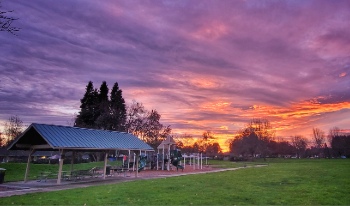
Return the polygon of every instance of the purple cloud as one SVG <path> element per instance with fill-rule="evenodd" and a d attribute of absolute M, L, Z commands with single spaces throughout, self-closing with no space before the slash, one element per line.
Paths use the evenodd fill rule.
<path fill-rule="evenodd" d="M 91 80 L 97 89 L 104 80 L 111 87 L 115 81 L 119 83 L 127 103 L 134 99 L 143 103 L 148 109 L 157 109 L 161 114 L 165 125 L 171 124 L 175 132 L 185 133 L 206 130 L 229 136 L 240 128 L 254 116 L 267 118 L 275 124 L 281 135 L 294 135 L 299 131 L 306 131 L 318 126 L 326 131 L 332 126 L 348 128 L 349 104 L 350 66 L 350 26 L 349 1 L 305 0 L 282 1 L 266 0 L 236 1 L 81 1 L 46 1 L 36 0 L 31 2 L 20 1 L 6 1 L 2 3 L 3 9 L 14 10 L 13 14 L 17 16 L 16 27 L 22 28 L 17 37 L 4 32 L 0 33 L 0 73 L 0 121 L 5 121 L 11 115 L 20 115 L 27 123 L 34 122 L 66 124 L 79 109 L 79 101 L 83 96 L 86 84 Z M 322 105 L 334 104 L 339 110 L 325 112 L 316 117 L 312 112 L 303 119 L 293 119 L 299 112 L 296 106 L 317 98 Z M 289 119 L 263 112 L 261 108 L 268 108 L 272 111 L 294 111 Z M 301 129 L 290 129 L 286 125 L 297 124 L 298 120 L 309 123 Z M 333 126 L 329 123 L 327 115 L 331 115 Z M 251 109 L 254 105 L 261 109 Z"/>

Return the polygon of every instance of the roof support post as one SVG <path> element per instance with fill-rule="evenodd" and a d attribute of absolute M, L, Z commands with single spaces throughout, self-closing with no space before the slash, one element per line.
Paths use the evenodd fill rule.
<path fill-rule="evenodd" d="M 186 162 L 186 157 L 182 157 L 184 158 L 183 162 L 183 166 L 185 170 Z"/>
<path fill-rule="evenodd" d="M 62 172 L 63 165 L 65 157 L 64 151 L 65 152 L 62 148 L 62 150 L 60 150 L 59 166 L 59 169 L 57 179 L 57 184 L 61 184 Z"/>
<path fill-rule="evenodd" d="M 32 154 L 36 151 L 33 149 L 32 149 L 29 154 L 27 162 L 26 171 L 24 179 L 24 182 L 27 182 L 28 178 L 28 176 L 30 169 L 31 158 Z"/>
<path fill-rule="evenodd" d="M 136 153 L 134 153 L 136 156 L 136 167 L 135 178 L 139 177 L 138 176 L 139 161 L 139 159 L 140 155 Z"/>
<path fill-rule="evenodd" d="M 168 149 L 168 158 L 167 156 L 168 160 L 167 165 L 167 170 L 170 171 L 170 152 L 171 146 L 169 142 Z"/>
<path fill-rule="evenodd" d="M 162 170 L 164 170 L 165 158 L 164 145 L 163 143 L 162 157 Z"/>
<path fill-rule="evenodd" d="M 107 163 L 108 151 L 105 151 L 104 164 L 103 172 L 104 176 L 103 174 L 103 179 L 106 179 L 106 173 Z"/>
<path fill-rule="evenodd" d="M 74 161 L 76 152 L 75 154 L 75 151 L 72 151 L 72 153 L 71 166 L 70 171 L 73 171 Z"/>
<path fill-rule="evenodd" d="M 156 161 L 157 167 L 157 171 L 159 168 L 159 159 L 158 158 L 159 154 L 159 150 L 158 148 L 158 152 L 156 158 L 157 163 Z"/>
<path fill-rule="evenodd" d="M 129 171 L 130 168 L 130 158 L 131 152 L 132 151 L 128 150 L 128 162 L 127 167 Z"/>

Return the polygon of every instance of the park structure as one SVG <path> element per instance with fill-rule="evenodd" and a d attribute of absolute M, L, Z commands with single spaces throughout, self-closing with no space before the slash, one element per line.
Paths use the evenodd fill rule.
<path fill-rule="evenodd" d="M 174 139 L 169 134 L 165 140 L 161 142 L 161 143 L 157 148 L 158 151 L 157 156 L 157 166 L 156 164 L 157 169 L 166 170 L 170 171 L 170 168 L 171 164 L 177 168 L 175 169 L 181 169 L 183 170 L 186 166 L 186 159 L 188 160 L 188 164 L 194 168 L 192 169 L 202 169 L 203 167 L 203 159 L 207 160 L 206 161 L 206 166 L 207 164 L 208 157 L 203 157 L 202 153 L 194 153 L 189 155 L 183 154 L 181 154 L 181 150 L 177 149 L 176 143 Z"/>
<path fill-rule="evenodd" d="M 104 161 L 103 176 L 104 180 L 106 177 L 108 154 L 117 150 L 133 151 L 137 155 L 136 159 L 139 159 L 138 155 L 144 152 L 154 151 L 153 148 L 135 136 L 129 133 L 105 130 L 88 129 L 84 128 L 64 126 L 33 123 L 20 135 L 14 141 L 8 148 L 8 150 L 29 150 L 30 152 L 28 158 L 26 170 L 24 177 L 24 182 L 27 182 L 30 168 L 32 154 L 36 151 L 59 151 L 60 155 L 59 160 L 59 166 L 57 178 L 57 184 L 61 184 L 63 163 L 66 152 L 72 152 L 74 157 L 75 152 L 104 152 Z M 74 158 L 72 158 L 71 167 L 74 165 Z M 139 171 L 135 170 L 136 178 Z M 138 168 L 138 161 L 136 161 L 136 168 Z"/>

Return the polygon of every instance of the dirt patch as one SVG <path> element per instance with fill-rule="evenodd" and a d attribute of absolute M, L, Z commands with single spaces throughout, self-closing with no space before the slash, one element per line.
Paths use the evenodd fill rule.
<path fill-rule="evenodd" d="M 2 186 L 0 184 L 0 192 L 5 192 L 10 191 L 19 190 L 30 189 L 27 187 L 16 187 Z"/>

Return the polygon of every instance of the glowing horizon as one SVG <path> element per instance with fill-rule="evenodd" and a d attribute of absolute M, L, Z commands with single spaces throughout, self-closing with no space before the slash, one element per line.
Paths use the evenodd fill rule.
<path fill-rule="evenodd" d="M 18 19 L 12 25 L 23 29 L 16 36 L 0 31 L 1 56 L 0 61 L 0 122 L 5 122 L 11 115 L 19 115 L 26 125 L 33 122 L 63 125 L 71 124 L 74 113 L 79 112 L 80 100 L 84 94 L 87 83 L 92 80 L 96 89 L 105 80 L 110 88 L 117 81 L 128 105 L 134 100 L 143 103 L 147 110 L 155 109 L 162 115 L 161 124 L 170 125 L 175 134 L 191 134 L 198 137 L 205 131 L 210 130 L 218 137 L 224 149 L 226 138 L 230 138 L 254 117 L 268 119 L 276 130 L 276 136 L 284 138 L 300 134 L 310 139 L 314 127 L 326 132 L 333 127 L 350 130 L 350 26 L 350 1 L 306 0 L 282 1 L 267 0 L 231 1 L 146 1 L 73 1 L 36 0 L 32 1 L 3 1 L 1 10 L 12 10 L 11 14 Z"/>

